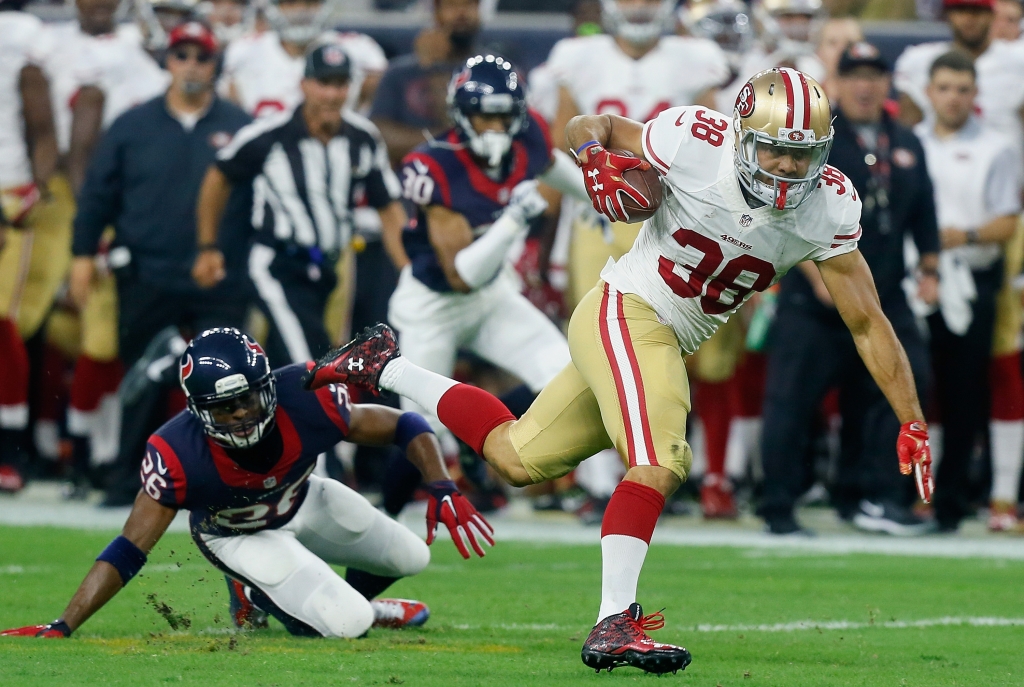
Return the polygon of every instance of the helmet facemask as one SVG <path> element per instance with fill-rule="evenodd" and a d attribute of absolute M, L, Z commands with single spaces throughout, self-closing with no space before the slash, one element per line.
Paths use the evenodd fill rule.
<path fill-rule="evenodd" d="M 310 44 L 327 29 L 332 18 L 335 14 L 335 3 L 331 0 L 320 2 L 313 0 L 306 2 L 299 0 L 293 0 L 295 5 L 307 5 L 304 7 L 282 8 L 279 0 L 269 0 L 260 8 L 265 15 L 268 22 L 283 42 L 304 46 Z"/>
<path fill-rule="evenodd" d="M 227 377 L 221 382 L 226 382 L 225 387 L 233 387 L 223 393 L 187 397 L 188 408 L 203 423 L 205 433 L 223 446 L 231 448 L 250 448 L 265 437 L 273 425 L 277 404 L 276 384 L 273 375 L 269 373 L 250 388 L 241 374 Z M 240 409 L 247 412 L 239 419 L 234 417 Z"/>
<path fill-rule="evenodd" d="M 602 22 L 609 33 L 634 45 L 645 45 L 655 42 L 667 31 L 671 30 L 674 17 L 675 0 L 662 0 L 658 5 L 644 4 L 623 9 L 617 0 L 602 0 Z"/>
<path fill-rule="evenodd" d="M 816 187 L 828 158 L 833 139 L 833 133 L 830 126 L 829 135 L 817 141 L 811 131 L 779 129 L 779 139 L 752 129 L 738 130 L 735 161 L 740 184 L 754 197 L 777 210 L 794 209 L 804 202 Z M 799 178 L 780 176 L 767 171 L 761 165 L 758 155 L 759 151 L 771 157 L 789 153 L 798 165 L 804 160 L 808 161 L 807 171 Z M 795 141 L 796 138 L 803 138 L 800 142 Z"/>
<path fill-rule="evenodd" d="M 475 155 L 484 160 L 489 168 L 496 169 L 511 151 L 514 138 L 525 129 L 528 119 L 526 101 L 516 71 L 510 70 L 500 78 L 506 79 L 506 85 L 511 92 L 500 92 L 500 88 L 484 81 L 471 80 L 470 72 L 467 68 L 454 76 L 449 88 L 447 99 L 450 118 L 467 146 Z M 477 132 L 471 119 L 476 115 L 501 116 L 506 122 L 505 131 L 490 130 Z M 487 55 L 482 61 L 506 64 L 502 59 Z"/>

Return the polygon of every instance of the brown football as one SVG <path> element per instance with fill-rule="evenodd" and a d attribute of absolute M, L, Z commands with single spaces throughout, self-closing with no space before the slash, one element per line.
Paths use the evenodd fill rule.
<path fill-rule="evenodd" d="M 651 165 L 645 172 L 635 168 L 623 173 L 623 179 L 641 193 L 651 204 L 650 208 L 644 210 L 628 198 L 623 198 L 623 204 L 631 223 L 644 221 L 654 215 L 664 199 L 659 174 Z M 610 152 L 627 157 L 636 157 L 631 152 L 624 150 L 610 150 Z"/>

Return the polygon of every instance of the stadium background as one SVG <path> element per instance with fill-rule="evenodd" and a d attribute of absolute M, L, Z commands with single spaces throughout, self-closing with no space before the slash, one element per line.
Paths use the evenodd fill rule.
<path fill-rule="evenodd" d="M 1018 593 L 1024 542 L 986 532 L 984 517 L 967 522 L 955 539 L 936 537 L 910 543 L 857 534 L 830 513 L 822 490 L 810 491 L 802 516 L 821 536 L 815 541 L 781 541 L 764 534 L 747 506 L 736 522 L 705 522 L 693 504 L 683 504 L 654 538 L 657 567 L 643 585 L 686 588 L 654 597 L 670 605 L 693 593 L 704 598 L 687 602 L 687 618 L 665 632 L 684 642 L 697 633 L 705 655 L 724 655 L 691 680 L 696 684 L 913 684 L 1021 684 L 1024 665 L 1013 649 L 1024 636 L 1024 610 Z M 493 517 L 500 542 L 486 568 L 468 574 L 456 571 L 454 557 L 435 554 L 434 576 L 406 584 L 407 593 L 432 597 L 437 623 L 395 640 L 376 636 L 363 648 L 346 646 L 337 656 L 331 649 L 295 649 L 278 626 L 270 640 L 244 638 L 238 650 L 281 657 L 266 676 L 300 669 L 299 683 L 320 684 L 327 669 L 360 683 L 429 684 L 442 672 L 444 684 L 479 684 L 474 664 L 511 675 L 507 684 L 571 684 L 578 667 L 562 659 L 576 626 L 587 627 L 593 594 L 566 598 L 556 591 L 577 585 L 576 568 L 594 573 L 587 586 L 596 587 L 598 531 L 592 523 L 565 512 L 538 510 L 520 494 L 512 492 L 512 504 Z M 70 651 L 0 645 L 8 657 L 0 675 L 8 684 L 33 684 L 40 679 L 33 666 L 46 664 L 52 675 L 84 683 L 116 676 L 136 684 L 149 683 L 154 665 L 163 679 L 216 683 L 210 673 L 237 660 L 212 607 L 225 602 L 216 578 L 181 537 L 162 542 L 152 575 L 108 610 L 111 621 L 90 623 L 87 646 Z M 0 605 L 0 625 L 13 624 L 59 606 L 93 554 L 123 522 L 126 510 L 95 508 L 96 493 L 83 503 L 65 501 L 58 482 L 40 479 L 15 496 L 0 495 L 0 582 L 16 593 Z M 514 46 L 510 56 L 524 73 L 543 62 L 556 42 L 570 35 L 570 19 L 557 12 L 504 12 L 504 2 L 483 27 L 480 43 Z M 378 11 L 360 1 L 345 7 L 337 29 L 365 33 L 376 40 L 389 58 L 409 53 L 430 14 L 422 7 L 404 11 Z M 950 38 L 945 23 L 934 20 L 864 20 L 863 32 L 892 65 L 908 45 Z M 165 600 L 193 619 L 193 630 L 174 627 L 147 594 Z M 73 18 L 71 8 L 35 5 L 29 9 L 50 22 Z M 525 589 L 497 603 L 488 592 L 496 582 Z M 501 389 L 509 380 L 485 368 L 476 379 Z M 412 506 L 401 517 L 415 530 L 421 527 L 420 507 Z M 815 596 L 833 597 L 833 584 L 843 589 L 841 603 L 809 603 Z M 144 653 L 155 658 L 144 667 L 141 657 L 125 669 L 124 656 Z M 777 634 L 797 664 L 778 658 Z M 857 644 L 856 650 L 838 649 L 840 639 L 843 634 Z M 531 578 L 546 584 L 546 592 L 530 593 Z M 368 668 L 359 663 L 365 652 L 375 653 Z M 206 575 L 210 583 L 193 585 L 191 578 Z M 923 571 L 918 585 L 904 582 Z M 189 580 L 178 579 L 177 570 L 189 571 Z M 746 635 L 758 646 L 742 647 Z M 81 535 L 67 528 L 97 530 Z M 425 669 L 426 654 L 437 663 Z M 297 667 L 307 659 L 317 668 Z M 180 517 L 173 530 L 184 531 Z M 703 641 L 727 636 L 728 642 Z"/>

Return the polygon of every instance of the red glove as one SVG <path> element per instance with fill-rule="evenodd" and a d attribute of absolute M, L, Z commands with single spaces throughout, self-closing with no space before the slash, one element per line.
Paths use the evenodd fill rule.
<path fill-rule="evenodd" d="M 43 625 L 36 625 L 0 631 L 0 636 L 7 637 L 15 637 L 66 638 L 70 636 L 72 631 L 63 620 L 59 619 L 49 624 Z"/>
<path fill-rule="evenodd" d="M 439 522 L 447 527 L 456 546 L 464 559 L 470 559 L 470 554 L 465 543 L 467 538 L 478 556 L 482 557 L 486 554 L 477 541 L 477 536 L 483 538 L 490 547 L 494 545 L 493 528 L 459 491 L 451 479 L 428 483 L 426 487 L 430 495 L 427 510 L 427 537 L 426 542 L 429 546 L 433 542 Z"/>
<path fill-rule="evenodd" d="M 613 221 L 625 222 L 631 220 L 622 205 L 622 196 L 626 196 L 639 206 L 646 209 L 650 207 L 650 202 L 639 191 L 624 180 L 622 175 L 627 171 L 634 169 L 645 171 L 650 168 L 650 164 L 643 159 L 615 154 L 608 151 L 601 145 L 595 142 L 583 150 L 587 158 L 585 163 L 577 156 L 576 161 L 583 171 L 585 186 L 595 209 Z"/>
<path fill-rule="evenodd" d="M 900 472 L 905 475 L 909 475 L 913 472 L 915 476 L 917 489 L 921 500 L 925 503 L 930 503 L 933 495 L 934 485 L 932 474 L 932 463 L 926 422 L 919 421 L 904 423 L 901 427 L 897 443 L 897 450 Z"/>

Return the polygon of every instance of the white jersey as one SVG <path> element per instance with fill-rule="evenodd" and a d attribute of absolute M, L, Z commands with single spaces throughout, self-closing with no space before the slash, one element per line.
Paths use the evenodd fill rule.
<path fill-rule="evenodd" d="M 767 206 L 751 208 L 745 199 L 734 168 L 734 138 L 730 118 L 705 108 L 692 106 L 668 109 L 643 127 L 643 150 L 647 159 L 663 175 L 664 201 L 654 216 L 645 222 L 636 243 L 617 263 L 605 267 L 602 278 L 621 292 L 637 294 L 652 306 L 661 320 L 672 326 L 685 354 L 693 353 L 755 291 L 764 291 L 801 260 L 821 261 L 853 251 L 860 236 L 861 203 L 850 181 L 840 171 L 827 166 L 817 189 L 796 209 L 779 211 Z"/>
<path fill-rule="evenodd" d="M 53 48 L 46 62 L 46 69 L 50 82 L 58 144 L 63 153 L 69 148 L 73 101 L 80 89 L 86 86 L 95 86 L 105 94 L 102 125 L 104 129 L 124 112 L 165 92 L 171 78 L 144 49 L 141 32 L 135 24 L 122 24 L 111 34 L 93 36 L 82 32 L 77 22 L 67 22 L 49 27 Z"/>
<path fill-rule="evenodd" d="M 966 230 L 977 229 L 998 217 L 1018 214 L 1021 210 L 1020 195 L 1022 181 L 1021 163 L 1012 139 L 1003 133 L 981 125 L 973 118 L 962 130 L 947 138 L 938 138 L 931 122 L 922 122 L 914 130 L 924 147 L 928 171 L 933 185 L 939 227 Z M 963 245 L 953 249 L 972 269 L 983 269 L 992 265 L 1002 254 L 1001 244 Z"/>
<path fill-rule="evenodd" d="M 260 117 L 294 109 L 303 99 L 300 83 L 303 75 L 305 61 L 303 56 L 294 57 L 285 50 L 278 35 L 273 30 L 242 36 L 231 43 L 225 52 L 223 82 L 226 86 L 220 91 L 225 95 L 232 86 L 238 103 L 245 111 L 256 117 Z M 360 88 L 367 73 L 385 71 L 387 60 L 380 46 L 371 38 L 365 34 L 329 31 L 320 36 L 317 42 L 332 42 L 338 44 L 346 51 L 353 64 L 353 76 L 346 106 L 354 110 L 358 103 Z"/>
<path fill-rule="evenodd" d="M 1024 130 L 1021 123 L 1020 111 L 1024 103 L 1024 44 L 996 40 L 975 62 L 977 77 L 978 95 L 975 102 L 977 112 L 985 124 L 1012 136 L 1019 146 L 1024 144 Z M 925 119 L 933 119 L 934 112 L 926 93 L 931 65 L 938 57 L 952 49 L 952 42 L 934 42 L 908 47 L 897 60 L 894 73 L 894 85 L 897 90 L 907 95 L 924 114 Z"/>
<path fill-rule="evenodd" d="M 554 72 L 547 63 L 542 63 L 529 72 L 528 77 L 529 88 L 527 92 L 528 105 L 537 112 L 548 122 L 552 122 L 557 114 L 559 103 L 559 84 Z"/>
<path fill-rule="evenodd" d="M 34 16 L 23 12 L 5 11 L 0 13 L 0 189 L 24 185 L 32 181 L 32 172 L 25 135 L 20 86 L 21 71 L 27 64 L 39 64 L 43 58 L 46 47 L 46 33 L 42 22 Z"/>
<path fill-rule="evenodd" d="M 714 41 L 691 37 L 663 36 L 652 50 L 639 59 L 634 59 L 624 53 L 611 35 L 600 35 L 562 39 L 554 46 L 547 62 L 560 85 L 568 90 L 581 114 L 616 114 L 639 121 L 648 121 L 670 107 L 693 104 L 701 93 L 723 84 L 729 75 L 728 61 L 724 52 Z"/>

